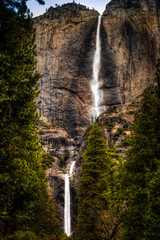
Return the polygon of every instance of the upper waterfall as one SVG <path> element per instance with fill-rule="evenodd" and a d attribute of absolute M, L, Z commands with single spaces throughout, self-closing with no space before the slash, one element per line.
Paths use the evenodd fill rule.
<path fill-rule="evenodd" d="M 102 93 L 99 88 L 99 76 L 101 61 L 101 49 L 100 36 L 101 16 L 102 18 L 101 14 L 98 18 L 97 32 L 96 37 L 96 48 L 93 61 L 93 71 L 91 84 L 91 88 L 94 98 L 94 100 L 92 110 L 92 115 L 91 122 L 94 122 L 101 112 L 102 110 L 100 106 L 102 99 Z"/>

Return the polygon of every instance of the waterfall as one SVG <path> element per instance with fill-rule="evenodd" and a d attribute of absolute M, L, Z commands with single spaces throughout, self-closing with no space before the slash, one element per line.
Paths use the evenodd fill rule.
<path fill-rule="evenodd" d="M 94 100 L 92 108 L 92 117 L 91 122 L 93 123 L 97 118 L 100 114 L 102 110 L 100 106 L 102 99 L 102 93 L 99 88 L 99 75 L 101 60 L 101 51 L 100 34 L 101 18 L 101 14 L 98 18 L 97 32 L 96 35 L 96 48 L 93 61 L 93 68 L 91 84 L 91 88 L 94 98 Z"/>
<path fill-rule="evenodd" d="M 64 178 L 65 180 L 65 191 L 64 208 L 64 233 L 66 233 L 69 237 L 71 233 L 71 222 L 70 205 L 70 183 L 69 178 L 72 174 L 74 169 L 75 163 L 75 161 L 71 164 L 69 172 L 67 174 L 66 173 Z"/>
<path fill-rule="evenodd" d="M 70 190 L 69 175 L 67 174 L 65 174 L 65 199 L 64 214 L 64 232 L 69 236 L 71 233 L 71 226 L 70 211 Z"/>
<path fill-rule="evenodd" d="M 75 161 L 74 161 L 71 166 L 69 172 L 70 176 L 72 174 L 74 169 L 75 163 Z"/>

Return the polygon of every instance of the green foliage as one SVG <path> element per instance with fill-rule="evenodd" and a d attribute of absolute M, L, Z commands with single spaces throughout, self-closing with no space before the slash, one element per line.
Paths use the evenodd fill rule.
<path fill-rule="evenodd" d="M 63 156 L 59 156 L 60 164 L 59 162 L 60 166 L 61 167 L 62 167 L 66 164 L 66 160 L 70 157 L 70 151 L 67 149 L 65 149 L 64 154 Z"/>
<path fill-rule="evenodd" d="M 124 192 L 125 210 L 122 215 L 124 223 L 122 231 L 122 240 L 129 240 L 133 239 L 140 240 L 145 240 L 152 239 L 156 240 L 160 239 L 160 200 L 159 196 L 160 178 L 160 107 L 160 94 L 159 96 L 160 88 L 160 70 L 158 67 L 157 72 L 157 82 L 158 84 L 155 95 L 149 88 L 144 95 L 143 105 L 139 113 L 135 114 L 134 124 L 132 129 L 133 133 L 130 140 L 131 147 L 128 152 L 128 158 L 125 164 L 122 186 Z"/>
<path fill-rule="evenodd" d="M 113 124 L 108 120 L 107 119 L 103 125 L 105 128 L 106 126 L 109 133 L 113 127 Z"/>
<path fill-rule="evenodd" d="M 78 193 L 79 205 L 76 231 L 75 238 L 79 240 L 81 239 L 85 240 L 90 239 L 112 239 L 112 236 L 115 237 L 116 229 L 119 225 L 119 220 L 117 217 L 118 208 L 118 204 L 114 200 L 115 195 L 116 187 L 115 175 L 118 174 L 116 170 L 118 169 L 119 161 L 115 161 L 114 157 L 118 154 L 113 154 L 111 150 L 107 149 L 105 140 L 102 136 L 102 131 L 96 122 L 95 122 L 90 130 L 88 138 L 86 142 L 87 143 L 87 147 L 82 156 L 85 161 L 82 164 L 82 176 L 80 180 L 80 185 Z"/>
<path fill-rule="evenodd" d="M 56 126 L 52 121 L 52 127 L 55 128 Z"/>
<path fill-rule="evenodd" d="M 47 123 L 41 120 L 38 120 L 38 124 L 39 123 L 44 127 L 48 129 L 52 128 L 50 127 L 52 126 Z"/>
<path fill-rule="evenodd" d="M 72 237 L 68 237 L 67 234 L 64 234 L 61 240 L 72 240 Z"/>
<path fill-rule="evenodd" d="M 38 121 L 36 101 L 35 100 L 39 93 L 38 88 L 38 82 L 39 76 L 35 70 L 36 66 L 35 55 L 36 57 L 35 44 L 35 33 L 30 16 L 26 13 L 25 6 L 26 1 L 0 1 L 0 40 L 0 107 L 0 196 L 0 235 L 5 239 L 16 239 L 20 233 L 21 239 L 35 239 L 41 237 L 47 239 L 60 239 L 62 234 L 60 231 L 59 224 L 55 216 L 54 207 L 50 202 L 46 187 L 46 181 L 42 161 L 41 146 L 38 138 L 35 133 L 36 129 L 36 121 Z"/>
<path fill-rule="evenodd" d="M 52 127 L 48 124 L 45 124 L 45 126 L 48 130 L 49 129 Z"/>
<path fill-rule="evenodd" d="M 124 116 L 124 113 L 120 113 L 119 115 L 118 113 L 118 117 L 120 117 L 120 118 Z"/>
<path fill-rule="evenodd" d="M 45 135 L 45 131 L 41 129 L 40 131 L 39 129 L 39 134 L 41 135 Z"/>
<path fill-rule="evenodd" d="M 115 136 L 115 137 L 119 137 L 121 135 L 126 135 L 125 131 L 129 130 L 129 126 L 127 122 L 123 124 L 123 128 L 118 128 L 116 133 Z"/>
<path fill-rule="evenodd" d="M 108 110 L 108 112 L 112 113 L 116 111 L 117 107 L 118 106 L 112 105 L 114 106 L 110 106 Z"/>
<path fill-rule="evenodd" d="M 123 126 L 123 127 L 124 130 L 128 130 L 129 126 L 128 127 L 128 123 L 124 123 Z"/>
<path fill-rule="evenodd" d="M 125 130 L 122 128 L 118 128 L 116 133 L 115 136 L 115 137 L 119 137 L 123 132 Z"/>
<path fill-rule="evenodd" d="M 121 142 L 119 146 L 122 147 L 126 147 L 131 145 L 131 138 L 127 136 L 127 137 L 124 138 Z"/>
<path fill-rule="evenodd" d="M 37 200 L 36 205 L 32 206 L 33 207 L 32 211 L 34 215 L 34 219 L 33 217 L 29 222 L 29 225 L 30 229 L 43 239 L 48 240 L 52 239 L 57 240 L 61 239 L 63 235 L 60 229 L 60 225 L 58 220 L 56 219 L 55 214 L 55 208 L 53 202 L 53 200 L 48 196 L 46 196 Z"/>
<path fill-rule="evenodd" d="M 135 112 L 131 110 L 127 113 L 131 115 L 135 114 Z"/>
<path fill-rule="evenodd" d="M 19 14 L 22 14 L 23 17 L 24 15 L 28 10 L 27 7 L 27 1 L 29 0 L 3 0 L 1 1 L 3 5 L 7 8 L 9 8 L 13 11 L 14 10 L 18 11 Z M 45 1 L 43 0 L 36 0 L 39 4 L 44 5 L 45 3 Z"/>
<path fill-rule="evenodd" d="M 52 166 L 52 162 L 55 162 L 55 158 L 53 157 L 48 153 L 42 153 L 42 164 L 44 169 L 50 168 Z"/>
<path fill-rule="evenodd" d="M 139 108 L 139 103 L 134 103 L 134 102 L 129 105 L 129 106 L 137 108 L 138 106 Z"/>
<path fill-rule="evenodd" d="M 41 240 L 41 238 L 36 234 L 35 233 L 28 230 L 29 231 L 19 231 L 15 232 L 13 235 L 9 235 L 6 239 L 5 237 L 5 240 Z"/>

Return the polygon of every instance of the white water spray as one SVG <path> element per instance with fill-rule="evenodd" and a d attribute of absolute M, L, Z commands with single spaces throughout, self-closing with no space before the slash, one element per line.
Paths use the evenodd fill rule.
<path fill-rule="evenodd" d="M 65 197 L 64 201 L 65 199 L 64 208 L 64 233 L 66 233 L 69 237 L 71 233 L 71 222 L 70 205 L 70 183 L 69 178 L 72 174 L 74 169 L 75 164 L 75 160 L 71 165 L 70 168 L 69 173 L 64 175 L 66 176 L 64 177 L 65 181 Z"/>
<path fill-rule="evenodd" d="M 69 174 L 70 176 L 73 172 L 75 164 L 75 160 L 71 165 L 69 172 Z"/>
<path fill-rule="evenodd" d="M 65 199 L 64 214 L 64 232 L 69 236 L 71 232 L 71 228 L 70 213 L 70 190 L 69 175 L 67 174 L 65 174 Z"/>
<path fill-rule="evenodd" d="M 96 37 L 96 50 L 94 55 L 93 66 L 93 72 L 91 84 L 91 89 L 94 97 L 94 101 L 92 109 L 92 117 L 91 122 L 93 123 L 97 118 L 100 114 L 102 110 L 102 108 L 100 106 L 102 99 L 102 93 L 99 88 L 99 75 L 101 60 L 101 52 L 100 35 L 101 18 L 101 14 L 98 18 L 97 32 Z"/>

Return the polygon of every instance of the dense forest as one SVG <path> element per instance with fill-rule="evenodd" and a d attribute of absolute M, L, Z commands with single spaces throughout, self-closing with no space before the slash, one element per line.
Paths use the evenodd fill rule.
<path fill-rule="evenodd" d="M 55 210 L 52 201 L 47 192 L 45 175 L 44 170 L 45 167 L 42 160 L 42 148 L 36 133 L 36 121 L 38 120 L 36 98 L 38 94 L 38 82 L 39 76 L 35 71 L 35 67 L 36 63 L 35 58 L 36 54 L 35 47 L 35 33 L 30 15 L 26 5 L 26 1 L 0 1 L 0 94 L 0 170 L 0 239 L 60 239 L 63 237 L 60 229 L 60 225 L 55 216 Z M 38 0 L 39 4 L 44 4 L 43 0 Z"/>
<path fill-rule="evenodd" d="M 158 61 L 155 79 L 157 85 L 146 89 L 139 111 L 135 113 L 133 125 L 131 129 L 132 134 L 127 140 L 128 149 L 126 161 L 117 153 L 106 145 L 106 141 L 103 137 L 103 132 L 97 121 L 91 126 L 87 133 L 85 150 L 82 155 L 81 174 L 78 193 L 78 212 L 76 228 L 71 237 L 63 234 L 62 227 L 56 216 L 54 203 L 47 191 L 47 180 L 45 174 L 48 162 L 44 160 L 46 155 L 43 153 L 41 144 L 36 133 L 39 117 L 37 113 L 37 104 L 36 99 L 39 93 L 38 86 L 39 75 L 36 71 L 36 59 L 35 32 L 31 16 L 26 4 L 27 0 L 1 0 L 0 5 L 0 127 L 0 240 L 61 240 L 65 239 L 88 240 L 110 240 L 115 239 L 120 240 L 160 240 L 160 234 L 160 60 Z M 37 0 L 40 4 L 44 4 L 44 0 Z"/>
<path fill-rule="evenodd" d="M 116 239 L 129 240 L 133 239 L 137 240 L 160 239 L 160 222 L 159 218 L 160 214 L 160 206 L 159 191 L 160 174 L 159 176 L 160 166 L 160 78 L 160 61 L 158 62 L 156 75 L 157 86 L 146 89 L 143 98 L 142 105 L 139 112 L 135 113 L 131 137 L 127 139 L 126 143 L 130 146 L 127 155 L 127 160 L 124 162 L 120 156 L 111 149 L 107 148 L 105 140 L 101 129 L 95 121 L 86 140 L 87 147 L 82 156 L 85 161 L 82 165 L 82 176 L 80 180 L 80 185 L 78 194 L 79 202 L 77 225 L 75 239 Z"/>

